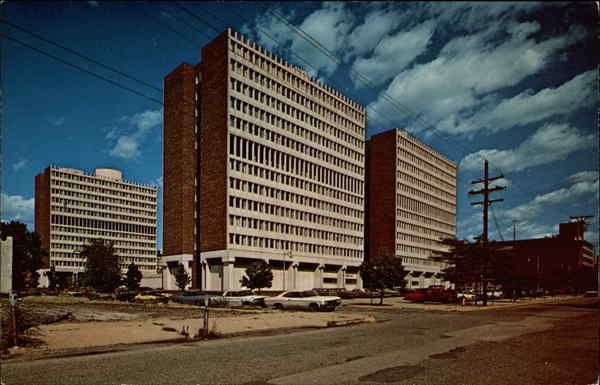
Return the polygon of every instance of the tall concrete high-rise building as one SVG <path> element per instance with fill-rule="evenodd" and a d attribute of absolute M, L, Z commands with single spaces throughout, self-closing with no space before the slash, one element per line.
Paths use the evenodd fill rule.
<path fill-rule="evenodd" d="M 160 277 L 157 272 L 158 264 L 156 252 L 157 204 L 157 187 L 123 181 L 121 172 L 113 169 L 101 168 L 96 169 L 94 174 L 87 174 L 80 170 L 50 166 L 35 177 L 35 228 L 41 239 L 43 248 L 49 252 L 49 266 L 54 266 L 57 272 L 76 274 L 85 271 L 85 261 L 79 255 L 82 246 L 97 238 L 114 242 L 115 253 L 121 257 L 121 266 L 124 273 L 132 261 L 138 266 L 144 277 L 141 285 L 152 286 L 160 286 Z"/>
<path fill-rule="evenodd" d="M 389 254 L 402 258 L 405 269 L 410 272 L 406 279 L 408 289 L 443 284 L 441 270 L 446 266 L 429 258 L 434 254 L 447 249 L 439 240 L 456 236 L 456 196 L 457 164 L 402 130 L 394 129 L 373 136 L 367 142 L 367 188 L 366 239 L 367 257 Z"/>
<path fill-rule="evenodd" d="M 355 288 L 361 285 L 357 269 L 364 258 L 364 203 L 365 109 L 337 91 L 313 79 L 302 69 L 288 63 L 234 31 L 229 29 L 202 49 L 202 62 L 197 65 L 182 64 L 165 77 L 164 144 L 164 204 L 163 261 L 170 271 L 180 262 L 192 272 L 194 286 L 210 290 L 238 289 L 246 267 L 254 261 L 269 261 L 274 273 L 273 290 L 322 287 Z M 166 286 L 174 287 L 173 275 L 166 273 Z"/>

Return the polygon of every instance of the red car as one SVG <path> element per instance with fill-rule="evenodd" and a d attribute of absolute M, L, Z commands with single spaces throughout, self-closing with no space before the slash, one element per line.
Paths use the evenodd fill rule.
<path fill-rule="evenodd" d="M 451 289 L 447 289 L 436 287 L 426 288 L 418 289 L 414 292 L 406 295 L 404 298 L 411 301 L 416 302 L 425 302 L 427 301 L 448 303 L 456 301 L 456 292 Z"/>

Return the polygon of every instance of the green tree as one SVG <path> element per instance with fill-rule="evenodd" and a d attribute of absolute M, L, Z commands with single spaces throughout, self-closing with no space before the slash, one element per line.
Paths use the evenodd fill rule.
<path fill-rule="evenodd" d="M 270 265 L 264 261 L 253 262 L 249 267 L 246 268 L 245 273 L 246 274 L 240 281 L 241 285 L 248 288 L 252 290 L 257 289 L 259 290 L 266 287 L 270 288 L 272 286 L 273 276 L 272 270 Z"/>
<path fill-rule="evenodd" d="M 39 276 L 37 272 L 43 265 L 44 259 L 47 255 L 46 251 L 42 249 L 40 236 L 37 233 L 28 231 L 26 224 L 16 221 L 9 222 L 0 222 L 0 238 L 5 239 L 9 236 L 13 238 L 12 285 L 14 290 L 21 290 L 33 287 L 37 287 Z"/>
<path fill-rule="evenodd" d="M 142 277 L 142 273 L 140 272 L 139 268 L 136 264 L 132 262 L 133 263 L 129 264 L 125 279 L 125 283 L 129 290 L 135 290 L 139 288 Z"/>
<path fill-rule="evenodd" d="M 441 242 L 448 246 L 448 250 L 431 258 L 435 260 L 444 262 L 450 266 L 443 271 L 447 280 L 455 284 L 457 288 L 473 285 L 478 285 L 481 289 L 484 305 L 487 305 L 487 287 L 490 282 L 501 284 L 506 287 L 513 286 L 520 278 L 518 272 L 513 271 L 511 267 L 514 255 L 511 247 L 493 242 L 484 243 L 478 242 L 471 243 L 466 240 L 446 239 Z"/>
<path fill-rule="evenodd" d="M 177 267 L 174 269 L 173 273 L 175 277 L 177 286 L 181 291 L 185 290 L 186 286 L 191 282 L 191 278 L 185 269 L 186 268 L 182 265 L 184 264 L 179 263 Z"/>
<path fill-rule="evenodd" d="M 58 278 L 56 270 L 54 265 L 51 265 L 49 271 L 45 273 L 48 279 L 48 285 L 49 289 L 56 290 L 58 282 Z"/>
<path fill-rule="evenodd" d="M 82 281 L 84 285 L 95 289 L 102 292 L 111 292 L 120 285 L 121 279 L 120 258 L 115 254 L 112 242 L 99 239 L 94 239 L 88 244 L 84 245 L 80 253 L 81 258 L 85 259 L 85 269 Z"/>
<path fill-rule="evenodd" d="M 380 291 L 380 305 L 383 305 L 384 291 L 387 288 L 404 287 L 406 282 L 404 278 L 407 273 L 404 269 L 401 258 L 396 257 L 392 255 L 382 254 L 376 257 L 372 257 L 364 261 L 359 268 L 361 276 L 366 287 L 372 290 L 376 289 Z"/>

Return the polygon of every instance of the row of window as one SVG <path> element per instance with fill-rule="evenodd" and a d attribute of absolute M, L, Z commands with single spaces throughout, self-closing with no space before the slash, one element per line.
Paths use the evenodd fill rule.
<path fill-rule="evenodd" d="M 149 262 L 155 262 L 157 258 L 155 254 L 149 255 L 149 250 L 143 250 L 115 247 L 114 250 L 116 255 L 120 255 L 125 259 L 138 258 L 142 261 Z M 59 252 L 56 250 L 67 250 L 66 254 L 71 258 L 80 258 L 80 253 L 84 245 L 85 244 L 75 245 L 67 243 L 56 242 L 52 241 L 50 248 L 55 252 Z M 155 250 L 151 250 L 150 253 L 151 253 Z"/>
<path fill-rule="evenodd" d="M 455 181 L 449 181 L 446 179 L 442 179 L 426 171 L 419 168 L 408 162 L 402 160 L 398 160 L 397 164 L 398 170 L 413 174 L 422 179 L 434 185 L 438 185 L 441 189 L 456 190 Z"/>
<path fill-rule="evenodd" d="M 118 240 L 114 238 L 110 240 L 112 240 L 115 247 L 131 247 L 144 248 L 148 249 L 150 254 L 154 254 L 156 246 L 154 242 L 143 240 Z M 84 244 L 90 242 L 94 237 L 85 237 L 78 233 L 72 233 L 68 235 L 58 234 L 52 234 L 52 241 L 56 241 L 75 242 L 80 244 Z"/>
<path fill-rule="evenodd" d="M 289 220 L 290 219 L 309 222 L 316 224 L 338 228 L 342 228 L 345 226 L 351 226 L 352 222 L 342 220 L 337 218 L 321 215 L 311 213 L 293 209 L 287 207 L 249 200 L 233 196 L 229 196 L 229 207 L 256 212 L 260 214 L 264 214 L 283 217 Z"/>
<path fill-rule="evenodd" d="M 443 231 L 447 231 L 451 233 L 451 234 L 455 234 L 456 227 L 455 226 L 454 218 L 450 221 L 446 221 L 435 218 L 433 218 L 420 214 L 415 213 L 401 208 L 397 208 L 396 213 L 398 219 L 405 219 L 413 221 L 431 227 L 435 227 Z"/>
<path fill-rule="evenodd" d="M 83 174 L 76 174 L 65 172 L 60 171 L 53 169 L 51 172 L 52 176 L 86 183 L 94 185 L 98 185 L 116 189 L 118 189 L 136 192 L 144 194 L 154 194 L 156 189 L 157 188 L 151 187 L 147 187 L 139 186 L 132 184 L 121 182 L 115 182 L 101 178 L 92 176 L 88 176 Z"/>
<path fill-rule="evenodd" d="M 127 213 L 131 215 L 148 216 L 156 216 L 156 210 L 148 209 L 139 209 L 128 206 L 116 205 L 112 204 L 112 205 L 94 202 L 85 201 L 81 200 L 69 200 L 62 198 L 52 196 L 51 203 L 64 207 L 72 206 L 83 207 L 92 209 L 112 212 L 116 212 Z"/>
<path fill-rule="evenodd" d="M 363 182 L 361 179 L 349 176 L 322 166 L 271 148 L 266 146 L 234 135 L 230 135 L 230 146 L 229 150 L 230 154 L 243 159 L 259 163 L 273 169 L 277 169 L 287 172 L 324 184 L 360 195 L 363 194 Z"/>
<path fill-rule="evenodd" d="M 152 218 L 142 218 L 135 216 L 124 215 L 111 213 L 107 212 L 100 212 L 93 210 L 82 209 L 61 205 L 51 205 L 51 213 L 62 214 L 68 214 L 82 216 L 87 216 L 97 218 L 106 218 L 119 220 L 131 222 L 151 224 L 156 224 L 156 217 Z"/>
<path fill-rule="evenodd" d="M 396 234 L 396 242 L 401 244 L 403 242 L 409 242 L 420 245 L 425 246 L 432 246 L 436 248 L 440 246 L 440 240 L 435 240 L 428 238 L 420 236 L 398 232 Z"/>
<path fill-rule="evenodd" d="M 62 186 L 68 188 L 74 189 L 80 191 L 85 191 L 97 193 L 94 195 L 103 194 L 113 196 L 126 197 L 132 200 L 138 200 L 150 202 L 156 202 L 155 192 L 153 190 L 152 195 L 144 194 L 139 194 L 132 192 L 127 192 L 116 189 L 112 189 L 104 187 L 100 187 L 93 185 L 82 183 L 78 183 L 66 181 L 59 179 L 52 179 L 52 186 Z"/>
<path fill-rule="evenodd" d="M 86 265 L 84 261 L 62 260 L 55 260 L 51 263 L 56 267 L 76 267 L 82 269 L 84 269 Z M 121 270 L 126 270 L 129 264 L 129 263 L 133 262 L 137 264 L 140 270 L 149 272 L 153 271 L 157 268 L 152 265 L 138 264 L 138 262 L 132 261 L 128 261 L 128 263 L 121 263 L 120 266 Z"/>
<path fill-rule="evenodd" d="M 439 239 L 451 238 L 455 235 L 453 227 L 448 226 L 448 230 L 449 231 L 445 232 L 434 230 L 429 227 L 422 226 L 413 224 L 399 220 L 397 220 L 396 225 L 397 229 L 411 232 L 426 235 Z M 441 227 L 438 224 L 437 227 Z"/>
<path fill-rule="evenodd" d="M 327 152 L 308 145 L 305 143 L 313 143 L 310 132 L 298 126 L 296 131 L 298 136 L 306 136 L 306 140 L 295 140 L 268 129 L 232 115 L 230 115 L 230 125 L 232 129 L 234 128 L 243 132 L 247 132 L 255 137 L 259 137 L 277 144 L 318 159 L 332 165 L 352 172 L 360 175 L 364 175 L 364 167 L 357 165 L 346 160 L 331 154 L 331 150 L 337 151 L 341 151 L 346 157 L 350 154 L 355 154 L 357 158 L 362 158 L 359 152 L 354 151 L 350 152 L 348 148 L 327 140 L 336 148 L 326 147 Z"/>
<path fill-rule="evenodd" d="M 446 263 L 434 261 L 430 259 L 419 258 L 415 257 L 405 256 L 402 259 L 403 264 L 421 265 L 432 266 L 445 267 Z"/>
<path fill-rule="evenodd" d="M 420 190 L 429 192 L 429 193 L 452 202 L 456 202 L 456 192 L 455 188 L 449 190 L 447 189 L 442 189 L 430 183 L 425 182 L 420 179 L 406 173 L 398 171 L 397 174 L 397 179 L 398 181 L 420 189 Z"/>
<path fill-rule="evenodd" d="M 420 157 L 408 151 L 398 151 L 399 157 L 402 159 L 407 161 L 414 166 L 430 174 L 437 176 L 451 185 L 455 182 L 456 178 L 456 174 L 445 171 L 436 164 L 433 164 L 420 158 Z"/>
<path fill-rule="evenodd" d="M 120 231 L 132 233 L 151 234 L 156 234 L 156 226 L 150 226 L 128 223 L 123 223 L 85 218 L 68 216 L 56 214 L 51 214 L 51 224 L 72 226 L 89 228 L 105 230 Z"/>
<path fill-rule="evenodd" d="M 91 194 L 74 190 L 74 191 L 67 189 L 51 188 L 51 195 L 62 195 L 67 196 L 71 198 L 77 198 L 80 200 L 87 200 L 93 202 L 103 202 L 136 207 L 146 208 L 156 210 L 156 203 L 150 204 L 146 204 L 138 201 L 127 199 L 122 199 L 111 196 L 95 194 Z"/>
<path fill-rule="evenodd" d="M 90 238 L 101 238 L 109 240 L 120 239 L 130 239 L 151 241 L 154 246 L 156 243 L 156 234 L 137 234 L 118 231 L 108 231 L 95 228 L 78 228 L 56 225 L 52 222 L 51 231 L 52 236 L 60 233 L 82 235 L 86 235 Z"/>
<path fill-rule="evenodd" d="M 230 88 L 233 94 L 237 93 L 242 94 L 274 109 L 281 113 L 294 118 L 306 124 L 337 139 L 355 146 L 362 142 L 361 139 L 364 133 L 364 129 L 354 123 L 345 120 L 351 126 L 344 126 L 340 124 L 332 119 L 323 119 L 315 114 L 318 110 L 325 110 L 325 107 L 318 104 L 311 104 L 310 106 L 306 104 L 290 103 L 290 97 L 295 95 L 299 98 L 304 98 L 295 92 L 289 95 L 280 93 L 286 87 L 278 87 L 279 83 L 273 80 L 268 80 L 269 85 L 261 84 L 256 88 L 241 80 L 236 79 L 232 77 L 230 80 Z M 252 76 L 255 72 L 250 70 L 245 73 L 233 70 L 239 74 L 241 79 L 253 81 Z M 358 138 L 354 135 L 348 134 L 348 129 L 362 135 Z M 312 113 L 308 114 L 300 109 L 307 109 Z M 265 92 L 259 90 L 258 88 L 264 88 Z M 284 100 L 287 95 L 288 100 Z M 249 69 L 244 66 L 244 69 Z"/>
<path fill-rule="evenodd" d="M 432 250 L 428 248 L 417 247 L 415 246 L 411 246 L 403 244 L 396 244 L 396 254 L 403 257 L 408 256 L 416 256 L 424 258 L 428 258 L 433 255 Z"/>
<path fill-rule="evenodd" d="M 315 193 L 347 203 L 363 206 L 364 199 L 360 196 L 349 194 L 340 190 L 333 189 L 309 182 L 299 178 L 281 173 L 275 171 L 238 160 L 230 159 L 230 170 L 240 172 L 246 175 L 250 175 L 255 177 L 262 178 L 268 181 L 284 184 L 301 190 Z"/>
<path fill-rule="evenodd" d="M 431 205 L 403 196 L 399 196 L 397 203 L 399 208 L 412 211 L 414 213 L 416 213 L 443 221 L 450 222 L 454 221 L 455 217 L 455 214 L 446 210 L 431 206 Z"/>
<path fill-rule="evenodd" d="M 436 150 L 430 149 L 434 154 L 430 152 L 428 147 L 424 144 L 418 144 L 406 138 L 400 137 L 398 143 L 401 147 L 408 148 L 412 153 L 417 154 L 419 157 L 424 158 L 430 162 L 444 169 L 448 174 L 453 175 L 456 170 L 456 166 L 451 162 L 447 160 L 441 155 L 433 155 L 438 153 Z"/>
<path fill-rule="evenodd" d="M 281 223 L 242 216 L 229 215 L 230 225 L 238 227 L 278 233 L 283 234 L 299 236 L 308 238 L 312 238 L 316 240 L 331 241 L 345 243 L 350 243 L 358 245 L 363 245 L 363 237 L 351 236 L 344 233 L 320 230 L 301 226 L 297 226 L 285 223 Z"/>
<path fill-rule="evenodd" d="M 413 196 L 409 196 L 409 198 L 415 200 L 419 200 L 439 206 L 448 210 L 454 212 L 456 207 L 455 204 L 447 202 L 421 190 L 412 187 L 403 183 L 399 183 L 397 187 L 398 196 L 402 195 L 405 196 L 408 194 Z"/>
<path fill-rule="evenodd" d="M 273 110 L 268 111 L 239 99 L 231 95 L 230 100 L 230 108 L 242 115 L 259 120 L 267 125 L 279 128 L 289 132 L 295 132 L 309 141 L 324 146 L 325 141 L 331 141 L 325 137 L 303 127 L 286 118 L 282 118 L 277 111 Z M 346 138 L 345 142 L 350 143 L 353 147 L 342 145 L 340 138 L 331 139 L 335 142 L 340 143 L 335 149 L 348 157 L 356 160 L 362 162 L 364 158 L 362 154 L 364 150 L 364 140 L 357 139 L 346 135 L 340 135 Z"/>
<path fill-rule="evenodd" d="M 308 81 L 294 74 L 290 70 L 290 65 L 282 59 L 265 50 L 265 49 L 246 39 L 236 33 L 236 38 L 246 43 L 242 44 L 234 40 L 230 41 L 230 50 L 235 54 L 254 64 L 256 66 L 285 81 L 296 89 L 304 93 L 307 93 L 326 104 L 333 106 L 336 110 L 341 111 L 359 121 L 365 121 L 364 108 L 359 109 L 358 104 L 346 98 L 341 95 L 337 98 L 322 90 L 322 86 L 317 86 L 315 81 Z M 343 101 L 337 100 L 339 98 L 347 99 Z M 249 44 L 251 48 L 245 46 Z"/>
<path fill-rule="evenodd" d="M 235 178 L 230 178 L 230 188 L 233 189 L 245 192 L 259 195 L 261 197 L 269 197 L 275 199 L 284 201 L 289 203 L 293 203 L 305 207 L 309 207 L 328 212 L 345 215 L 350 209 L 352 213 L 360 213 L 361 211 L 317 199 L 294 193 L 247 181 Z"/>
<path fill-rule="evenodd" d="M 236 246 L 244 246 L 248 247 L 277 249 L 283 251 L 289 251 L 308 254 L 315 254 L 320 256 L 324 255 L 334 257 L 362 258 L 363 254 L 362 250 L 357 250 L 345 248 L 312 244 L 308 243 L 290 241 L 286 239 L 277 239 L 229 233 L 229 244 Z"/>

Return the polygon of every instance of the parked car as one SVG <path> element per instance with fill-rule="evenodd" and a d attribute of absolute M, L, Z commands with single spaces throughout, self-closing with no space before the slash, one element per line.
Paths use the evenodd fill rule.
<path fill-rule="evenodd" d="M 115 295 L 115 299 L 119 301 L 125 301 L 130 302 L 134 301 L 136 296 L 136 292 L 134 291 L 122 290 L 118 290 Z"/>
<path fill-rule="evenodd" d="M 277 309 L 304 309 L 313 311 L 322 310 L 328 310 L 333 311 L 337 306 L 341 305 L 341 298 L 337 296 L 321 296 L 314 290 L 292 290 L 290 291 L 286 291 L 274 297 L 270 297 L 265 299 L 266 304 L 272 306 Z"/>
<path fill-rule="evenodd" d="M 140 293 L 135 296 L 134 299 L 136 302 L 151 303 L 156 303 L 160 302 L 164 303 L 168 302 L 168 297 L 164 296 L 159 292 L 146 292 L 144 293 Z"/>
<path fill-rule="evenodd" d="M 198 305 L 204 305 L 206 297 L 208 300 L 208 304 L 211 305 L 220 304 L 220 296 L 210 295 L 201 291 L 197 290 L 186 290 L 180 295 L 171 298 L 171 300 L 178 303 Z"/>
<path fill-rule="evenodd" d="M 598 297 L 598 291 L 592 290 L 584 292 L 584 297 Z"/>
<path fill-rule="evenodd" d="M 456 301 L 457 295 L 455 291 L 451 289 L 447 289 L 440 287 L 431 287 L 429 288 L 423 288 L 417 289 L 412 293 L 407 294 L 404 298 L 411 301 L 416 302 L 424 302 L 428 301 L 448 303 Z"/>
<path fill-rule="evenodd" d="M 238 291 L 228 291 L 224 292 L 220 300 L 223 304 L 231 306 L 242 306 L 246 305 L 259 306 L 263 307 L 266 306 L 265 301 L 265 296 L 256 295 L 253 291 L 249 290 L 242 290 Z"/>

